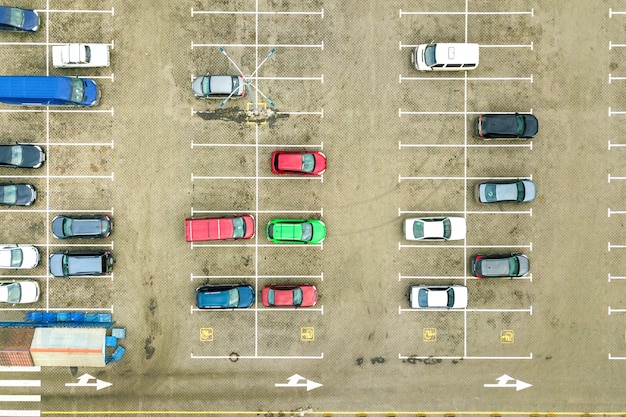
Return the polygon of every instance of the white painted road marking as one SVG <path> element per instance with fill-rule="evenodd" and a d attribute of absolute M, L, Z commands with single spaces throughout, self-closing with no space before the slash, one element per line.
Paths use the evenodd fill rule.
<path fill-rule="evenodd" d="M 484 384 L 484 387 L 497 388 L 514 388 L 518 391 L 531 387 L 533 385 L 523 381 L 515 379 L 505 374 L 500 377 L 495 379 L 499 382 L 496 384 Z M 508 384 L 509 381 L 515 381 L 515 384 Z"/>

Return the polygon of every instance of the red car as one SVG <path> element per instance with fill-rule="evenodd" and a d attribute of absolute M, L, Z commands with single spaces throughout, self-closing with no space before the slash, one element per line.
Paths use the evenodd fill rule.
<path fill-rule="evenodd" d="M 322 175 L 326 168 L 326 158 L 324 154 L 320 152 L 298 151 L 274 151 L 271 157 L 271 169 L 274 174 L 318 175 Z"/>
<path fill-rule="evenodd" d="M 265 307 L 311 307 L 316 304 L 318 296 L 317 287 L 308 284 L 298 285 L 283 284 L 285 285 L 273 285 L 265 286 L 262 290 L 262 302 Z"/>
<path fill-rule="evenodd" d="M 254 236 L 255 228 L 254 220 L 253 216 L 247 214 L 238 216 L 215 218 L 190 218 L 185 220 L 186 226 L 186 242 L 221 240 L 238 239 L 249 239 Z"/>

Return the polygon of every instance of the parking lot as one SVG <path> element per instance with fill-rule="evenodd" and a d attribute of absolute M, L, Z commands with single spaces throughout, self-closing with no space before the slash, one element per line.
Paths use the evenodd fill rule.
<path fill-rule="evenodd" d="M 63 416 L 75 411 L 115 415 L 125 412 L 223 414 L 306 412 L 310 414 L 619 413 L 626 344 L 625 255 L 626 105 L 622 92 L 626 82 L 626 1 L 543 3 L 531 0 L 481 1 L 285 1 L 101 2 L 24 0 L 17 5 L 38 10 L 43 27 L 35 34 L 0 33 L 1 75 L 73 75 L 95 79 L 103 92 L 99 106 L 86 109 L 0 106 L 4 142 L 36 143 L 46 149 L 46 163 L 38 170 L 0 168 L 0 182 L 28 181 L 38 189 L 37 203 L 29 207 L 3 208 L 0 243 L 30 243 L 40 248 L 42 263 L 28 271 L 3 270 L 2 279 L 25 277 L 39 281 L 43 294 L 34 309 L 112 312 L 114 321 L 127 328 L 126 355 L 120 363 L 101 369 L 44 368 L 31 374 L 3 373 L 1 379 L 40 379 L 40 388 L 0 387 L 0 408 Z M 273 101 L 276 114 L 266 123 L 246 123 L 242 111 L 252 104 L 248 96 L 227 101 L 194 99 L 191 78 L 205 74 L 238 74 L 237 67 L 252 80 L 254 99 L 263 110 Z M 480 43 L 480 64 L 474 71 L 439 73 L 418 72 L 409 59 L 416 45 L 432 41 Z M 58 250 L 88 247 L 112 250 L 117 262 L 111 277 L 56 279 L 48 274 L 47 256 Z M 252 213 L 257 223 L 252 240 L 185 243 L 184 218 Z M 475 137 L 475 118 L 481 113 L 530 112 L 539 118 L 539 134 L 530 141 L 486 141 Z M 50 221 L 60 213 L 102 213 L 114 217 L 114 234 L 105 240 L 60 242 L 51 235 Z M 50 46 L 67 42 L 101 42 L 111 46 L 111 67 L 95 69 L 54 69 L 50 61 Z M 466 239 L 447 242 L 415 242 L 404 239 L 402 224 L 407 217 L 463 216 L 467 224 Z M 247 283 L 256 289 L 256 301 L 249 309 L 210 311 L 197 309 L 193 290 L 202 284 Z M 265 225 L 274 218 L 321 219 L 329 230 L 324 242 L 316 245 L 275 245 L 266 238 Z M 532 178 L 538 190 L 535 202 L 517 205 L 476 203 L 473 190 L 478 181 Z M 469 294 L 467 309 L 440 311 L 410 309 L 408 298 L 410 285 L 467 285 Z M 516 279 L 476 279 L 469 270 L 472 255 L 522 252 L 530 258 L 530 274 Z M 329 163 L 322 177 L 276 176 L 270 171 L 270 154 L 276 149 L 322 151 Z M 315 308 L 273 309 L 261 305 L 261 287 L 276 283 L 315 284 L 320 296 Z M 65 386 L 85 372 L 113 384 L 100 392 Z M 20 319 L 31 306 L 2 306 L 5 320 Z M 8 395 L 41 394 L 40 401 L 8 403 Z"/>

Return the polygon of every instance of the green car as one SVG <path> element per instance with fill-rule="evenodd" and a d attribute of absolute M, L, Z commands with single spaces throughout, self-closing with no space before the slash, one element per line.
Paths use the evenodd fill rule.
<path fill-rule="evenodd" d="M 299 244 L 317 244 L 322 242 L 326 236 L 326 226 L 322 221 L 313 219 L 304 220 L 294 219 L 273 219 L 267 224 L 266 231 L 268 239 L 274 243 Z"/>

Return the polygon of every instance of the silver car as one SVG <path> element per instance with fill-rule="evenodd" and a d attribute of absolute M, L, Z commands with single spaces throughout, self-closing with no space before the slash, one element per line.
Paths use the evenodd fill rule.
<path fill-rule="evenodd" d="M 532 202 L 536 196 L 536 186 L 534 182 L 529 180 L 509 180 L 511 181 L 491 182 L 485 182 L 477 184 L 475 188 L 475 198 L 480 203 L 512 203 Z"/>
<path fill-rule="evenodd" d="M 245 85 L 243 76 L 219 75 L 206 75 L 197 77 L 192 82 L 192 88 L 196 98 L 213 98 L 222 99 L 231 96 L 231 98 L 237 98 L 242 97 L 245 93 Z"/>

